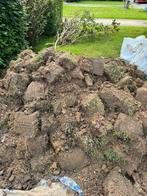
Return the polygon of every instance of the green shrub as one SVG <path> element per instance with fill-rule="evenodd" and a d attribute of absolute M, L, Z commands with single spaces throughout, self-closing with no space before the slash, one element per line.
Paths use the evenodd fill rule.
<path fill-rule="evenodd" d="M 5 67 L 5 66 L 11 59 L 15 57 L 17 53 L 18 53 L 23 49 L 25 48 L 26 44 L 25 40 L 25 36 L 26 24 L 24 14 L 22 5 L 21 5 L 19 0 L 0 0 L 0 67 L 1 69 Z"/>
<path fill-rule="evenodd" d="M 56 34 L 62 20 L 62 16 L 63 4 L 63 0 L 49 0 L 49 10 L 47 18 L 47 23 L 45 28 L 45 32 L 44 34 L 48 36 L 49 35 L 54 35 Z"/>
<path fill-rule="evenodd" d="M 54 47 L 57 48 L 57 45 L 64 45 L 72 43 L 74 43 L 80 39 L 85 37 L 88 38 L 96 38 L 96 36 L 108 35 L 115 32 L 119 31 L 119 26 L 120 24 L 114 20 L 113 20 L 111 25 L 104 25 L 103 23 L 97 24 L 99 23 L 96 23 L 94 15 L 89 12 L 90 11 L 87 11 L 83 12 L 82 16 L 78 15 L 70 19 L 64 19 L 58 32 Z"/>
<path fill-rule="evenodd" d="M 24 2 L 24 6 L 26 10 L 27 16 L 28 29 L 27 32 L 27 39 L 31 46 L 32 45 L 33 45 L 39 37 L 39 36 L 43 34 L 45 26 L 46 26 L 47 22 L 47 17 L 49 10 L 49 1 L 51 0 L 25 0 Z"/>
<path fill-rule="evenodd" d="M 34 45 L 35 43 L 42 34 L 49 35 L 57 34 L 56 33 L 62 18 L 62 7 L 63 1 L 61 0 L 24 0 L 24 6 L 26 10 L 27 16 L 28 27 L 27 36 L 27 40 L 29 41 L 30 45 Z"/>

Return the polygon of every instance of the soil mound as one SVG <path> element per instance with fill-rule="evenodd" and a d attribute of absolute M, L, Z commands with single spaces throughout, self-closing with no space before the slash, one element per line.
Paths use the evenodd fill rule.
<path fill-rule="evenodd" d="M 55 52 L 52 48 L 50 48 L 36 55 L 32 50 L 26 50 L 21 53 L 16 61 L 12 61 L 3 79 L 0 80 L 0 188 L 8 188 L 24 190 L 29 190 L 35 186 L 41 179 L 48 179 L 49 174 L 58 175 L 66 175 L 76 180 L 81 186 L 85 193 L 85 196 L 132 196 L 147 195 L 147 190 L 145 185 L 147 181 L 147 150 L 146 146 L 147 126 L 147 84 L 144 79 L 144 74 L 133 65 L 129 65 L 118 59 L 96 59 L 81 57 L 75 57 L 68 53 Z"/>

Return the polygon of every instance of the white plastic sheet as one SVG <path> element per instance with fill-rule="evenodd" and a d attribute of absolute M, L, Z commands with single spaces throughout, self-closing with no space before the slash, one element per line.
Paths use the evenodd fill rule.
<path fill-rule="evenodd" d="M 120 58 L 131 64 L 134 64 L 138 66 L 138 70 L 139 69 L 145 73 L 146 76 L 147 74 L 147 38 L 143 35 L 136 38 L 124 38 L 121 50 Z"/>
<path fill-rule="evenodd" d="M 0 188 L 0 196 L 73 196 L 75 195 L 74 192 L 70 192 L 66 189 L 59 183 L 52 183 L 51 186 L 40 186 L 42 185 L 35 187 L 37 188 L 32 189 L 29 191 L 13 190 L 1 190 Z"/>

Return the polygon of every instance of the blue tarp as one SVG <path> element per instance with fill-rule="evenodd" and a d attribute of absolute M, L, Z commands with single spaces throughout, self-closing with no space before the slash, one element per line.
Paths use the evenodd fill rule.
<path fill-rule="evenodd" d="M 147 38 L 143 35 L 136 38 L 124 38 L 121 50 L 120 58 L 124 60 L 130 64 L 134 64 L 138 66 L 138 69 L 142 71 L 147 75 Z"/>

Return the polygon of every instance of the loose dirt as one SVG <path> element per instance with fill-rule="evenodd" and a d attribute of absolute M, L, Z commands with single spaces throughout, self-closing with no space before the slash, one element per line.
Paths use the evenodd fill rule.
<path fill-rule="evenodd" d="M 119 59 L 110 59 L 102 58 L 96 59 L 74 56 L 68 53 L 56 52 L 51 48 L 37 54 L 30 50 L 26 50 L 21 53 L 16 61 L 12 61 L 5 75 L 0 81 L 0 189 L 6 188 L 24 190 L 29 190 L 35 187 L 38 182 L 42 179 L 48 179 L 50 174 L 54 175 L 69 176 L 78 182 L 87 196 L 143 196 L 147 195 L 147 149 L 146 145 L 147 139 L 147 83 L 144 78 L 144 74 L 133 65 L 129 65 Z"/>

